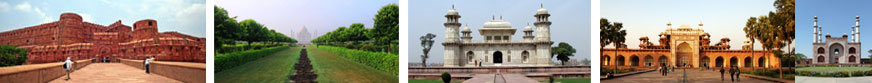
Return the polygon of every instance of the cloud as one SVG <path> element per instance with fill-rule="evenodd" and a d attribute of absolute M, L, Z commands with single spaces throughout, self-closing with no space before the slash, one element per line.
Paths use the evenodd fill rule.
<path fill-rule="evenodd" d="M 45 14 L 40 8 L 33 8 L 34 13 L 35 13 L 41 17 L 43 18 L 43 23 L 47 23 L 55 21 L 55 19 L 53 19 Z"/>
<path fill-rule="evenodd" d="M 28 11 L 33 7 L 28 3 L 30 2 L 23 2 L 23 3 L 16 5 L 15 8 L 16 9 L 23 11 Z"/>
<path fill-rule="evenodd" d="M 76 13 L 81 16 L 83 21 L 86 22 L 94 22 L 92 20 L 92 16 L 90 14 L 82 13 Z"/>
<path fill-rule="evenodd" d="M 10 6 L 9 5 L 7 2 L 4 2 L 0 1 L 0 11 L 8 11 Z"/>

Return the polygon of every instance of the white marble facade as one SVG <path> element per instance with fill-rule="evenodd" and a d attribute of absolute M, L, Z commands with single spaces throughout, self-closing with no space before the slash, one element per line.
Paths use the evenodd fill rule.
<path fill-rule="evenodd" d="M 512 40 L 511 38 L 518 30 L 512 27 L 510 22 L 505 21 L 500 18 L 493 17 L 493 20 L 484 23 L 484 26 L 478 30 L 483 40 L 472 40 L 471 31 L 467 25 L 461 30 L 460 28 L 462 24 L 458 22 L 460 17 L 459 13 L 452 7 L 445 16 L 447 21 L 444 25 L 446 28 L 445 41 L 441 44 L 445 46 L 444 55 L 444 67 L 476 67 L 476 63 L 481 63 L 481 66 L 548 66 L 552 65 L 551 58 L 551 46 L 554 42 L 550 40 L 550 33 L 549 31 L 551 23 L 548 19 L 550 15 L 545 8 L 541 8 L 532 16 L 537 19 L 534 24 L 536 32 L 534 33 L 533 28 L 528 25 L 520 32 L 524 35 L 522 40 Z"/>

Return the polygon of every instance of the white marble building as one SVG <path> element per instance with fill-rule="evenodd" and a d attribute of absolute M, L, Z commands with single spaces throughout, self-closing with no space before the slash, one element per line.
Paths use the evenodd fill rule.
<path fill-rule="evenodd" d="M 859 21 L 859 16 L 856 17 L 856 24 L 850 28 L 852 28 L 850 40 L 847 33 L 846 33 L 839 37 L 831 37 L 828 32 L 825 37 L 826 38 L 824 42 L 820 37 L 821 35 L 821 29 L 822 27 L 818 26 L 817 21 L 817 15 L 814 18 L 814 33 L 813 49 L 812 64 L 861 64 L 860 59 L 862 51 L 860 49 L 861 44 L 860 42 Z"/>
<path fill-rule="evenodd" d="M 481 36 L 484 40 L 472 40 L 471 31 L 467 26 L 460 30 L 462 24 L 458 21 L 460 17 L 459 13 L 452 7 L 445 16 L 447 21 L 444 25 L 446 28 L 445 41 L 441 44 L 445 46 L 444 55 L 444 67 L 474 67 L 476 63 L 482 63 L 481 66 L 548 66 L 552 65 L 551 60 L 551 46 L 554 42 L 550 40 L 550 34 L 549 30 L 551 23 L 548 19 L 550 15 L 544 7 L 537 10 L 533 16 L 538 20 L 534 23 L 535 29 L 534 34 L 534 28 L 527 25 L 523 30 L 524 35 L 522 40 L 512 40 L 511 37 L 515 34 L 517 29 L 512 27 L 510 22 L 504 21 L 501 16 L 498 20 L 494 17 L 490 22 L 485 22 L 483 27 L 478 30 Z"/>

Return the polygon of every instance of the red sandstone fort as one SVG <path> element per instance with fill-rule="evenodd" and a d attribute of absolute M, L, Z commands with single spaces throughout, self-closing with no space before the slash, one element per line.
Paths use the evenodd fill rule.
<path fill-rule="evenodd" d="M 135 22 L 132 27 L 122 24 L 120 20 L 107 26 L 87 22 L 83 22 L 81 16 L 74 13 L 63 13 L 58 21 L 28 27 L 4 32 L 0 32 L 0 45 L 13 45 L 22 48 L 28 49 L 28 57 L 27 64 L 33 64 L 64 61 L 67 56 L 77 60 L 93 58 L 104 58 L 143 59 L 150 56 L 154 56 L 161 61 L 173 61 L 196 62 L 205 63 L 205 50 L 206 39 L 187 35 L 176 32 L 158 32 L 157 21 L 148 19 Z"/>

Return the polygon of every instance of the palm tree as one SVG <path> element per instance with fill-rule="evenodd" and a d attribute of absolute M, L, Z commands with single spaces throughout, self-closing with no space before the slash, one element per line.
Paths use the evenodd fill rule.
<path fill-rule="evenodd" d="M 621 22 L 615 22 L 609 23 L 607 19 L 603 18 L 602 17 L 600 22 L 601 36 L 601 48 L 610 43 L 614 45 L 616 51 L 625 40 L 626 32 L 627 31 L 622 29 L 623 27 Z M 614 70 L 611 75 L 615 74 L 617 69 L 617 65 L 613 64 L 614 66 Z M 603 40 L 605 40 L 609 43 L 603 44 Z M 617 55 L 617 52 L 615 52 L 615 56 Z M 616 58 L 618 58 L 617 57 L 613 57 Z"/>

